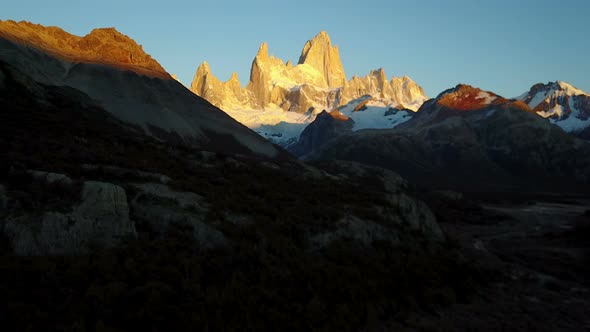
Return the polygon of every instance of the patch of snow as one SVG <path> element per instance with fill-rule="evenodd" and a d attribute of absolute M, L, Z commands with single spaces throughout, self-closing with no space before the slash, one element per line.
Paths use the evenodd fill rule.
<path fill-rule="evenodd" d="M 352 101 L 347 105 L 339 110 L 340 112 L 354 121 L 354 124 L 352 130 L 355 131 L 363 129 L 385 129 L 392 128 L 400 124 L 409 120 L 412 116 L 411 112 L 403 111 L 397 111 L 392 114 L 386 116 L 385 113 L 391 108 L 399 105 L 388 104 L 380 100 L 372 100 L 366 104 L 366 108 L 363 112 L 354 111 L 355 107 L 359 105 L 363 101 L 367 98 L 359 98 L 359 99 Z"/>
<path fill-rule="evenodd" d="M 568 83 L 561 81 L 557 81 L 556 84 L 551 84 L 547 86 L 551 87 L 545 91 L 541 91 L 534 95 L 530 102 L 527 104 L 533 109 L 548 98 L 555 98 L 565 96 L 585 95 L 589 95 L 589 94 L 581 90 L 574 87 Z M 525 100 L 528 95 L 528 91 L 522 95 L 516 98 L 520 100 Z"/>
<path fill-rule="evenodd" d="M 277 124 L 273 125 L 261 125 L 256 128 L 251 128 L 258 134 L 274 143 L 284 147 L 289 145 L 297 141 L 302 132 L 310 123 L 291 123 L 282 121 Z"/>
<path fill-rule="evenodd" d="M 485 91 L 480 91 L 477 96 L 476 99 L 483 99 L 484 104 L 490 104 L 497 99 L 497 97 L 492 95 Z"/>
<path fill-rule="evenodd" d="M 280 106 L 272 104 L 262 109 L 249 109 L 239 103 L 224 105 L 224 111 L 233 118 L 251 129 L 261 136 L 276 144 L 285 147 L 298 141 L 302 132 L 316 117 L 324 108 L 328 111 L 329 107 L 316 107 L 313 112 L 300 113 L 284 111 Z M 340 112 L 354 121 L 353 131 L 364 129 L 381 129 L 392 128 L 411 119 L 413 113 L 406 111 L 397 111 L 385 116 L 386 112 L 391 108 L 406 108 L 414 112 L 418 110 L 427 98 L 423 97 L 414 100 L 410 103 L 398 104 L 389 99 L 374 98 L 370 96 L 363 96 L 337 108 Z M 354 112 L 355 107 L 368 99 L 372 99 L 366 105 L 366 110 L 362 112 Z M 297 82 L 293 80 L 287 79 L 273 83 L 286 87 Z M 318 71 L 312 68 L 308 71 L 305 65 L 301 68 L 311 75 Z M 317 90 L 335 90 L 328 88 L 312 87 Z M 300 86 L 296 85 L 290 88 L 297 88 Z M 301 64 L 293 68 L 301 67 Z"/>
<path fill-rule="evenodd" d="M 541 111 L 537 112 L 537 114 L 545 118 L 556 116 L 560 118 L 564 115 L 564 109 L 562 105 L 557 104 L 555 107 L 546 111 Z"/>
<path fill-rule="evenodd" d="M 587 93 L 581 90 L 576 88 L 570 84 L 566 82 L 561 81 L 557 81 L 557 83 L 562 90 L 568 95 L 588 95 Z"/>
<path fill-rule="evenodd" d="M 297 140 L 305 127 L 314 120 L 319 111 L 301 114 L 294 112 L 289 112 L 285 111 L 276 105 L 270 105 L 266 108 L 261 110 L 243 109 L 226 109 L 225 112 L 235 119 L 256 132 L 263 137 L 268 139 L 273 142 L 282 145 L 294 139 Z"/>
<path fill-rule="evenodd" d="M 550 119 L 550 122 L 557 125 L 567 132 L 575 132 L 583 129 L 590 126 L 590 120 L 585 120 L 580 119 L 580 111 L 574 107 L 573 98 L 570 98 L 569 102 L 569 106 L 572 112 L 567 118 L 562 118 L 563 106 L 558 105 L 552 110 L 555 110 L 554 114 L 559 114 L 559 118 L 555 119 Z M 543 116 L 542 112 L 538 112 L 539 115 Z"/>
<path fill-rule="evenodd" d="M 414 112 L 417 112 L 419 109 L 429 98 L 424 96 L 416 99 L 409 103 L 405 103 L 404 102 L 403 107 L 408 109 Z"/>
<path fill-rule="evenodd" d="M 531 109 L 533 109 L 544 101 L 551 95 L 557 91 L 553 88 L 546 92 L 540 92 L 535 95 L 528 104 L 529 105 Z"/>

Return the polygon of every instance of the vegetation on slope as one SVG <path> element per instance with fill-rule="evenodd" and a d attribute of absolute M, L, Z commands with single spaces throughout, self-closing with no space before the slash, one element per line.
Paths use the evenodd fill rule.
<path fill-rule="evenodd" d="M 209 205 L 206 222 L 219 228 L 231 242 L 231 246 L 206 251 L 196 245 L 187 226 L 177 225 L 164 234 L 154 234 L 147 225 L 138 223 L 138 238 L 126 240 L 121 247 L 96 250 L 83 256 L 19 257 L 12 254 L 9 242 L 3 238 L 0 247 L 0 308 L 4 326 L 14 326 L 23 331 L 125 331 L 134 330 L 167 331 L 194 329 L 217 331 L 248 330 L 323 330 L 356 331 L 368 326 L 383 326 L 393 321 L 404 323 L 410 313 L 432 314 L 439 308 L 458 301 L 467 301 L 486 278 L 484 273 L 461 259 L 456 249 L 448 243 L 432 243 L 419 234 L 400 229 L 400 235 L 405 237 L 400 245 L 378 240 L 367 246 L 344 239 L 334 241 L 320 250 L 310 250 L 305 241 L 306 234 L 311 231 L 330 229 L 341 216 L 349 214 L 383 223 L 388 221 L 373 210 L 375 205 L 387 206 L 381 182 L 368 178 L 352 178 L 347 181 L 335 180 L 328 176 L 305 177 L 306 166 L 295 162 L 272 163 L 268 161 L 236 156 L 221 156 L 193 151 L 181 145 L 166 145 L 141 134 L 141 130 L 119 123 L 77 91 L 61 88 L 33 85 L 46 103 L 37 102 L 25 86 L 9 77 L 0 97 L 1 113 L 0 148 L 0 182 L 6 187 L 10 200 L 0 217 L 13 210 L 68 208 L 62 204 L 75 201 L 76 187 L 46 186 L 28 176 L 27 170 L 35 169 L 66 174 L 77 181 L 92 179 L 121 184 L 131 195 L 133 188 L 126 186 L 141 171 L 168 175 L 172 188 L 194 192 L 206 198 Z M 248 216 L 250 222 L 239 225 L 230 222 L 230 214 Z M 130 170 L 127 174 L 113 173 L 101 165 Z M 100 165 L 96 168 L 84 168 L 85 164 Z"/>

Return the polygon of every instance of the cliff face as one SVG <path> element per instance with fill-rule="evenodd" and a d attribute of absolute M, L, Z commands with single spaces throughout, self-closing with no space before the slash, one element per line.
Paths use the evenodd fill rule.
<path fill-rule="evenodd" d="M 330 38 L 326 31 L 322 31 L 314 38 L 306 43 L 302 51 L 298 64 L 306 64 L 321 73 L 325 80 L 326 87 L 340 87 L 346 84 L 346 76 L 340 58 L 339 52 L 337 46 L 332 46 Z"/>
<path fill-rule="evenodd" d="M 415 110 L 421 106 L 412 104 L 424 102 L 427 99 L 422 88 L 407 76 L 401 77 L 394 77 L 390 80 L 387 79 L 384 69 L 380 69 L 371 71 L 367 76 L 360 78 L 355 76 L 343 87 L 341 95 L 342 97 L 341 103 L 344 104 L 350 101 L 361 97 L 365 95 L 370 95 L 376 98 L 389 100 L 405 106 L 406 107 Z"/>
<path fill-rule="evenodd" d="M 426 98 L 421 87 L 408 77 L 387 79 L 383 69 L 375 70 L 365 77 L 354 77 L 348 82 L 341 62 L 338 48 L 332 44 L 327 32 L 323 31 L 306 43 L 302 51 L 297 65 L 293 66 L 290 61 L 286 63 L 279 59 L 269 55 L 268 45 L 263 43 L 252 63 L 250 79 L 246 87 L 241 89 L 237 77 L 221 83 L 210 71 L 205 63 L 200 66 L 195 75 L 190 90 L 231 114 L 235 110 L 261 110 L 267 108 L 275 108 L 298 113 L 306 113 L 312 108 L 317 111 L 334 109 L 364 95 L 370 95 L 394 104 L 400 104 L 415 111 Z M 207 70 L 202 69 L 205 65 Z"/>

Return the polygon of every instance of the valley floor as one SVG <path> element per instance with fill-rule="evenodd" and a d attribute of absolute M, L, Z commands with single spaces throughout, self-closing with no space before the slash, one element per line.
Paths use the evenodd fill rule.
<path fill-rule="evenodd" d="M 435 330 L 514 331 L 590 331 L 590 225 L 590 201 L 586 198 L 556 198 L 539 200 L 535 198 L 517 203 L 509 202 L 505 200 L 485 201 L 470 208 L 448 205 L 444 208 L 439 206 L 441 225 L 450 236 L 460 243 L 466 257 L 482 264 L 489 271 L 498 271 L 495 281 L 482 290 L 478 299 L 468 304 L 459 304 L 442 310 L 436 317 L 415 325 Z"/>

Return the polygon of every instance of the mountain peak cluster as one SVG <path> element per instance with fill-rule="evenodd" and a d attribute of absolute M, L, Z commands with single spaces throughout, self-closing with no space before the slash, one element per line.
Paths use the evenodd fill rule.
<path fill-rule="evenodd" d="M 361 78 L 355 76 L 348 82 L 340 57 L 338 46 L 333 46 L 327 32 L 323 31 L 305 43 L 297 64 L 293 66 L 290 61 L 286 62 L 269 54 L 269 47 L 266 42 L 262 43 L 252 63 L 249 81 L 245 88 L 241 87 L 235 74 L 229 81 L 222 82 L 214 76 L 206 62 L 199 66 L 190 87 L 191 91 L 230 113 L 234 110 L 252 110 L 268 108 L 279 108 L 285 111 L 304 113 L 312 109 L 319 111 L 334 109 L 364 95 L 373 95 L 393 103 L 406 105 L 411 108 L 417 100 L 426 100 L 423 89 L 408 77 L 387 79 L 383 69 L 376 70 Z"/>

